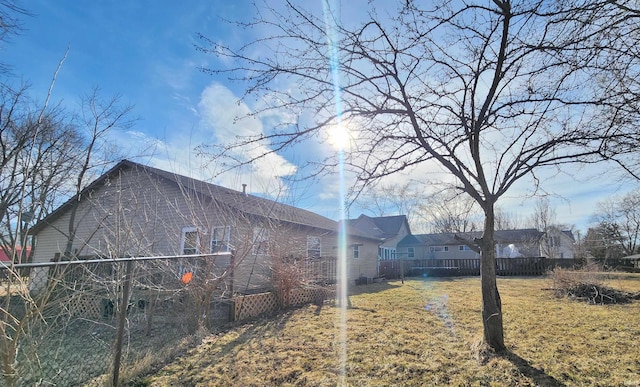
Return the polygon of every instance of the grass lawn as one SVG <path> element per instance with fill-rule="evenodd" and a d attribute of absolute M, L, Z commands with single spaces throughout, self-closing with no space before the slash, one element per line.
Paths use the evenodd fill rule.
<path fill-rule="evenodd" d="M 341 384 L 342 369 L 348 386 L 418 386 L 429 385 L 511 386 L 560 385 L 640 386 L 640 301 L 624 305 L 592 305 L 554 297 L 548 281 L 542 278 L 498 278 L 498 284 L 502 298 L 506 341 L 509 351 L 501 356 L 488 356 L 482 345 L 480 283 L 478 278 L 440 278 L 436 279 L 411 279 L 402 284 L 398 281 L 354 287 L 351 299 L 353 308 L 346 310 L 347 361 L 344 366 L 340 364 L 340 309 L 332 301 L 320 307 L 312 305 L 246 324 L 206 337 L 200 346 L 140 382 L 155 386 L 237 385 L 242 386 L 333 386 Z M 608 280 L 607 285 L 626 291 L 640 291 L 640 275 L 621 275 Z"/>

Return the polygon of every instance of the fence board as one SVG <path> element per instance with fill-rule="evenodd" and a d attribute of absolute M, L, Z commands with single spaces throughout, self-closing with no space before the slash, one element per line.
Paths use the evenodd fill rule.
<path fill-rule="evenodd" d="M 400 278 L 401 271 L 406 276 L 418 276 L 422 275 L 431 276 L 475 276 L 480 274 L 480 259 L 474 258 L 469 259 L 433 259 L 411 260 L 389 260 L 379 261 L 379 275 L 389 279 Z M 496 259 L 496 274 L 504 276 L 536 276 L 543 275 L 548 271 L 557 266 L 567 268 L 575 266 L 576 261 L 572 259 L 550 259 L 542 257 L 526 257 L 524 258 L 500 258 Z"/>

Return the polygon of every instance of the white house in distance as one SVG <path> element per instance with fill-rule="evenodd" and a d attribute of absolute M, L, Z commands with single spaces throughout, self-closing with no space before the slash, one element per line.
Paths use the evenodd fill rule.
<path fill-rule="evenodd" d="M 237 291 L 263 288 L 268 284 L 272 257 L 277 255 L 299 260 L 335 259 L 337 251 L 338 222 L 309 211 L 166 171 L 123 160 L 33 227 L 31 231 L 37 238 L 32 262 L 45 262 L 68 259 L 168 256 L 235 252 L 233 283 L 243 284 L 243 289 L 233 288 Z M 377 256 L 379 239 L 353 229 L 346 237 L 351 250 L 347 257 L 348 280 L 354 280 L 362 276 L 375 277 L 377 272 Z M 220 257 L 215 264 L 223 271 L 232 263 Z M 72 249 L 68 249 L 70 224 L 75 233 L 71 240 Z M 39 276 L 36 269 L 33 278 L 47 278 L 46 272 Z"/>
<path fill-rule="evenodd" d="M 571 259 L 575 259 L 575 238 L 571 230 L 561 230 L 560 228 L 551 226 L 553 227 L 548 227 L 542 238 L 541 245 L 541 255 L 550 258 Z"/>

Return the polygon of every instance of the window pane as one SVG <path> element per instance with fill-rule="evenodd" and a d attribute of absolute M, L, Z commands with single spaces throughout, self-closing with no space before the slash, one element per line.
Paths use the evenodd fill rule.
<path fill-rule="evenodd" d="M 198 231 L 185 231 L 183 240 L 184 240 L 182 252 L 185 255 L 198 254 Z"/>
<path fill-rule="evenodd" d="M 320 258 L 321 256 L 321 238 L 317 236 L 307 236 L 307 257 L 310 258 Z"/>
<path fill-rule="evenodd" d="M 224 227 L 217 227 L 213 228 L 212 232 L 211 247 L 211 253 L 222 252 L 226 252 L 230 251 L 229 241 L 230 239 L 230 226 Z"/>

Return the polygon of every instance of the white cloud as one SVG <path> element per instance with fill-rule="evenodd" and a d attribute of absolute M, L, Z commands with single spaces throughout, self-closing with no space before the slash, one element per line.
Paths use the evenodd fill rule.
<path fill-rule="evenodd" d="M 215 139 L 215 143 L 220 146 L 228 146 L 249 137 L 261 136 L 266 134 L 262 121 L 252 114 L 252 110 L 226 87 L 216 83 L 212 83 L 202 93 L 198 107 L 201 118 L 201 127 L 205 130 L 211 130 Z M 297 166 L 287 160 L 282 156 L 274 152 L 264 142 L 257 142 L 250 145 L 231 150 L 231 156 L 242 162 L 257 159 L 251 165 L 247 178 L 254 181 L 265 189 L 273 189 L 268 187 L 273 187 L 273 178 L 277 179 L 295 174 L 297 170 Z M 282 189 L 287 186 L 281 182 L 277 182 L 278 189 Z"/>

